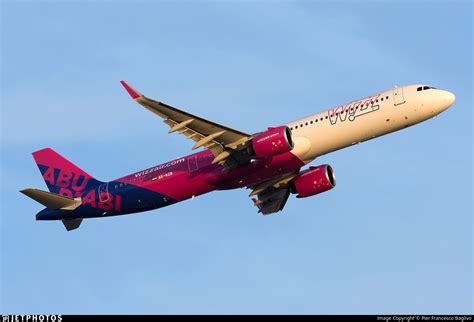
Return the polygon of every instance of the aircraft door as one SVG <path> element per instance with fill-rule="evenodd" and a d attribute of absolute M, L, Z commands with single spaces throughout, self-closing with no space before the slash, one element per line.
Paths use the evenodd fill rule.
<path fill-rule="evenodd" d="M 103 203 L 108 201 L 110 200 L 110 196 L 108 188 L 108 183 L 103 183 L 105 184 L 100 185 L 98 189 L 98 193 L 99 201 Z"/>
<path fill-rule="evenodd" d="M 188 167 L 190 172 L 192 172 L 198 170 L 197 155 L 196 157 L 195 155 L 188 158 Z"/>
<path fill-rule="evenodd" d="M 394 105 L 396 106 L 405 103 L 405 100 L 403 91 L 403 87 L 397 87 L 393 89 L 393 95 Z"/>

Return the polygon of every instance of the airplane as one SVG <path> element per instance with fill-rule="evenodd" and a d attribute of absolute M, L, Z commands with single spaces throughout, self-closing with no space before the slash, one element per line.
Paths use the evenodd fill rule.
<path fill-rule="evenodd" d="M 36 220 L 61 220 L 67 231 L 78 229 L 84 219 L 115 216 L 142 212 L 167 206 L 216 190 L 226 190 L 246 187 L 251 190 L 249 195 L 261 214 L 266 215 L 282 211 L 291 193 L 296 194 L 296 198 L 307 198 L 335 188 L 336 179 L 332 166 L 325 164 L 301 169 L 320 156 L 411 126 L 434 117 L 449 108 L 455 102 L 455 95 L 448 91 L 421 84 L 398 87 L 350 102 L 286 124 L 270 127 L 258 133 L 250 134 L 207 120 L 161 102 L 146 97 L 125 82 L 120 82 L 133 100 L 163 119 L 170 128 L 168 133 L 179 133 L 194 141 L 193 150 L 203 147 L 202 151 L 172 160 L 150 168 L 107 182 L 99 181 L 51 149 L 47 148 L 31 153 L 50 192 L 26 187 L 20 192 L 47 207 L 36 214 Z"/>

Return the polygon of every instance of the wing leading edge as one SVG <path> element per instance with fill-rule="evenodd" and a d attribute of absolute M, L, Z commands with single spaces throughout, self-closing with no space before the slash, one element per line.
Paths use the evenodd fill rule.
<path fill-rule="evenodd" d="M 170 128 L 169 133 L 177 132 L 184 135 L 195 142 L 192 150 L 202 147 L 209 149 L 215 157 L 213 163 L 219 163 L 226 166 L 232 166 L 237 164 L 238 160 L 236 152 L 244 150 L 253 135 L 236 130 L 205 119 L 186 112 L 161 102 L 150 99 L 140 93 L 131 87 L 125 81 L 120 82 L 133 99 L 150 111 L 164 119 L 164 121 Z"/>

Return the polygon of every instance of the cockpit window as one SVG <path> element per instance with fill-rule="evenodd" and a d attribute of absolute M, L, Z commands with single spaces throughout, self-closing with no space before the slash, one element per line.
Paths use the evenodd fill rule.
<path fill-rule="evenodd" d="M 427 86 L 421 86 L 417 88 L 417 91 L 421 91 L 431 89 L 436 89 L 435 87 Z"/>

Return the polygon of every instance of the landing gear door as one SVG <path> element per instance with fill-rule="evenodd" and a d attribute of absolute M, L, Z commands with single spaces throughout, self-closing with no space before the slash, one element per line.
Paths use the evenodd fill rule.
<path fill-rule="evenodd" d="M 394 105 L 396 106 L 405 103 L 405 100 L 403 91 L 403 87 L 397 87 L 393 89 L 393 95 Z"/>
<path fill-rule="evenodd" d="M 108 183 L 106 183 L 101 185 L 100 185 L 98 189 L 98 193 L 99 201 L 103 203 L 109 201 L 110 199 L 110 195 L 108 191 Z"/>

